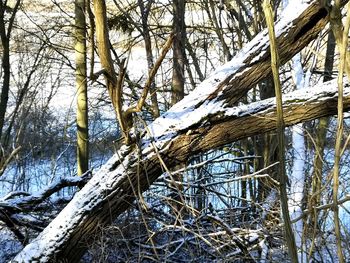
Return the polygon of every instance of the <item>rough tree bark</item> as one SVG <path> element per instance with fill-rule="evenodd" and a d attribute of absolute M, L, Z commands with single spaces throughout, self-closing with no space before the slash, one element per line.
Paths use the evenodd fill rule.
<path fill-rule="evenodd" d="M 163 164 L 170 168 L 180 163 L 185 163 L 192 155 L 215 148 L 236 140 L 275 129 L 275 98 L 244 106 L 235 107 L 231 106 L 253 86 L 270 74 L 270 57 L 267 31 L 263 31 L 244 48 L 233 60 L 217 70 L 212 76 L 206 80 L 191 94 L 186 97 L 157 119 L 147 129 L 147 133 L 143 135 L 138 148 L 131 146 L 123 146 L 120 151 L 111 158 L 76 195 L 73 199 L 39 236 L 23 249 L 12 262 L 47 262 L 59 259 L 74 262 L 79 260 L 91 240 L 90 236 L 97 228 L 108 224 L 129 207 L 138 195 L 137 191 L 145 191 L 153 181 L 163 173 Z M 281 64 L 287 61 L 315 37 L 328 21 L 328 11 L 316 1 L 304 1 L 298 5 L 299 10 L 285 10 L 290 14 L 276 24 L 277 40 L 280 47 Z M 299 91 L 285 97 L 284 102 L 285 124 L 289 125 L 337 113 L 337 91 L 335 82 L 326 83 L 323 90 Z M 348 85 L 344 90 L 344 109 L 350 108 L 350 89 Z"/>
<path fill-rule="evenodd" d="M 173 57 L 172 84 L 171 105 L 173 105 L 179 101 L 184 98 L 184 91 L 185 75 L 184 77 L 185 69 L 185 43 L 186 39 L 185 16 L 185 0 L 175 0 L 173 3 L 173 32 L 175 36 L 173 42 Z"/>
<path fill-rule="evenodd" d="M 258 134 L 274 130 L 276 126 L 276 116 L 275 99 L 271 98 L 251 105 L 231 108 L 227 113 L 217 110 L 207 121 L 207 125 L 200 126 L 199 122 L 197 128 L 183 130 L 174 138 L 162 142 L 166 144 L 157 150 L 158 154 L 154 154 L 153 139 L 145 143 L 146 149 L 141 153 L 128 147 L 124 147 L 102 167 L 86 185 L 38 237 L 22 250 L 16 257 L 13 262 L 49 262 L 56 259 L 78 262 L 89 242 L 89 237 L 97 228 L 109 223 L 129 207 L 138 195 L 137 190 L 145 191 L 154 180 L 162 174 L 163 168 L 160 163 L 160 159 L 169 167 L 173 167 L 175 162 L 185 162 L 194 154 L 221 146 L 227 143 Z M 337 85 L 335 80 L 324 84 L 321 88 L 312 92 L 298 91 L 284 97 L 285 124 L 289 126 L 304 121 L 310 120 L 324 116 L 328 116 L 337 112 Z M 350 85 L 346 84 L 344 91 L 344 110 L 350 110 Z M 137 174 L 139 164 L 143 169 Z M 139 163 L 139 154 L 142 154 L 142 159 Z M 231 127 L 238 127 L 236 130 Z"/>
<path fill-rule="evenodd" d="M 186 38 L 185 15 L 185 0 L 174 0 L 172 6 L 173 4 L 173 26 L 172 26 L 174 35 L 173 46 L 172 45 L 173 55 L 172 80 L 171 106 L 175 104 L 179 101 L 184 98 L 185 74 L 185 42 Z M 174 204 L 172 206 L 174 210 L 181 214 L 184 212 L 183 208 L 183 185 L 176 182 L 183 182 L 183 178 L 182 174 L 177 174 L 172 177 L 171 190 L 173 193 Z M 176 171 L 177 167 L 174 168 Z"/>

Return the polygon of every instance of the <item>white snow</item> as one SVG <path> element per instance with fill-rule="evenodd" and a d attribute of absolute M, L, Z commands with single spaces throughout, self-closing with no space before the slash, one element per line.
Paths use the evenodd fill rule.
<path fill-rule="evenodd" d="M 27 262 L 31 260 L 40 258 L 40 262 L 46 262 L 45 255 L 49 255 L 59 246 L 64 243 L 67 236 L 74 231 L 75 227 L 81 223 L 88 213 L 100 204 L 107 196 L 111 194 L 111 189 L 117 189 L 116 185 L 128 176 L 127 171 L 124 167 L 128 167 L 133 158 L 137 158 L 136 153 L 127 155 L 128 147 L 124 147 L 104 165 L 99 172 L 96 173 L 83 189 L 78 192 L 72 200 L 41 234 L 18 254 L 14 260 L 21 262 Z M 336 95 L 337 89 L 336 80 L 321 85 L 317 88 L 313 88 L 306 91 L 300 90 L 284 96 L 284 101 L 300 101 L 300 103 L 310 103 L 310 101 L 317 101 L 319 97 L 327 95 L 332 98 Z M 265 101 L 253 103 L 254 104 L 229 109 L 225 109 L 220 101 L 216 106 L 209 107 L 212 114 L 224 111 L 227 116 L 236 117 L 252 113 L 259 109 L 275 104 L 275 99 L 270 99 Z M 118 159 L 123 162 L 110 172 L 111 167 Z M 344 90 L 344 96 L 350 96 L 350 89 L 348 84 Z M 183 118 L 188 118 L 186 114 Z M 188 120 L 183 119 L 184 123 Z"/>
<path fill-rule="evenodd" d="M 259 245 L 262 251 L 261 252 L 261 256 L 260 263 L 264 263 L 269 261 L 267 261 L 268 251 L 268 246 L 266 244 L 266 238 L 265 238 L 259 242 Z"/>
<path fill-rule="evenodd" d="M 261 32 L 238 53 L 231 61 L 220 67 L 207 79 L 202 82 L 197 88 L 178 103 L 176 104 L 160 117 L 153 122 L 149 127 L 153 137 L 158 139 L 168 134 L 170 137 L 179 130 L 189 127 L 193 122 L 197 122 L 213 111 L 217 111 L 222 105 L 214 101 L 204 104 L 203 104 L 210 95 L 217 90 L 222 81 L 229 77 L 234 78 L 244 73 L 244 70 L 238 73 L 237 70 L 243 68 L 245 60 L 255 53 L 261 56 L 266 53 L 261 51 L 265 48 L 268 52 L 268 38 L 267 31 L 265 30 Z M 311 1 L 298 0 L 296 6 L 292 5 L 288 6 L 281 16 L 281 19 L 276 22 L 276 36 L 280 36 L 282 32 L 286 32 L 293 25 L 292 21 L 298 17 L 310 4 Z M 158 146 L 162 145 L 160 140 Z"/>
<path fill-rule="evenodd" d="M 243 64 L 244 60 L 263 46 L 267 39 L 264 33 L 260 33 L 250 44 L 231 61 L 214 72 L 212 76 L 197 87 L 193 92 L 171 108 L 170 110 L 154 121 L 149 127 L 151 134 L 144 142 L 142 153 L 155 155 L 150 138 L 153 137 L 157 138 L 157 147 L 161 149 L 174 138 L 178 131 L 188 128 L 192 125 L 197 123 L 202 124 L 202 119 L 210 114 L 216 114 L 223 113 L 227 116 L 234 117 L 250 114 L 262 109 L 275 105 L 275 99 L 268 100 L 238 107 L 225 108 L 224 102 L 213 100 L 207 103 L 206 100 L 210 94 L 217 90 L 219 84 L 228 77 L 232 77 Z M 39 236 L 28 245 L 15 257 L 14 261 L 25 262 L 36 260 L 40 262 L 46 262 L 49 256 L 55 249 L 63 244 L 78 225 L 82 223 L 89 213 L 101 204 L 114 191 L 119 188 L 115 186 L 128 176 L 127 168 L 132 160 L 137 157 L 135 152 L 126 156 L 128 149 L 123 148 L 106 163 L 93 177 L 85 186 L 85 187 L 76 194 L 72 200 Z M 307 92 L 300 91 L 284 96 L 284 100 L 299 101 L 302 103 L 309 103 L 313 100 L 317 100 L 319 96 L 336 96 L 336 85 L 332 82 Z M 299 16 L 302 11 L 308 6 L 310 1 L 303 3 L 305 1 L 298 1 L 300 3 L 294 11 L 287 10 L 280 21 L 281 24 L 275 27 L 281 32 L 292 25 L 291 21 Z M 122 163 L 111 170 L 111 168 L 118 159 Z M 349 86 L 344 91 L 344 96 L 349 95 L 350 91 Z"/>
<path fill-rule="evenodd" d="M 82 218 L 87 216 L 85 215 L 93 210 L 95 206 L 101 202 L 105 191 L 122 180 L 123 176 L 121 175 L 127 176 L 125 169 L 129 160 L 127 157 L 124 161 L 124 165 L 119 165 L 117 169 L 109 172 L 109 170 L 112 164 L 118 159 L 118 155 L 116 154 L 103 166 L 87 184 L 84 188 L 75 195 L 74 198 L 37 238 L 35 240 L 25 247 L 23 251 L 15 257 L 14 261 L 23 262 L 28 262 L 28 259 L 36 259 L 40 262 L 47 262 L 45 255 L 50 255 L 50 253 L 63 243 L 65 239 L 65 235 L 72 232 L 76 226 L 80 223 Z M 122 148 L 119 154 L 123 155 L 126 148 Z M 45 252 L 41 250 L 45 248 Z"/>

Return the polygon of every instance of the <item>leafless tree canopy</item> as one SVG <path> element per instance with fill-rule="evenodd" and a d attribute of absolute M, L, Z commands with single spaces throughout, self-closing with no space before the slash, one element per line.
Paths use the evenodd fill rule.
<path fill-rule="evenodd" d="M 350 8 L 345 0 L 331 1 L 255 1 L 201 1 L 115 0 L 35 1 L 0 1 L 1 68 L 0 75 L 0 236 L 0 262 L 208 262 L 217 261 L 240 262 L 345 262 L 350 255 L 349 236 L 349 132 L 350 85 L 347 79 L 349 73 L 348 38 L 350 23 Z"/>

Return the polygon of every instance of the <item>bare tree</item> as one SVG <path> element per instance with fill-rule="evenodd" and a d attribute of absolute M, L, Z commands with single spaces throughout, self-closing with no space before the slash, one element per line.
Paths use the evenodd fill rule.
<path fill-rule="evenodd" d="M 128 208 L 139 192 L 145 191 L 153 181 L 161 175 L 164 169 L 169 173 L 171 168 L 188 160 L 191 156 L 245 137 L 275 129 L 276 125 L 276 116 L 274 99 L 268 100 L 245 106 L 233 106 L 249 89 L 270 74 L 270 46 L 263 31 L 231 62 L 216 72 L 199 86 L 194 92 L 175 105 L 172 109 L 147 127 L 137 147 L 131 145 L 122 147 L 108 162 L 86 185 L 40 235 L 23 250 L 14 260 L 21 261 L 40 260 L 44 262 L 56 259 L 78 261 L 89 241 L 89 236 L 100 226 L 106 225 Z M 282 20 L 274 26 L 280 29 L 277 41 L 281 46 L 280 55 L 281 63 L 285 63 L 315 37 L 327 22 L 327 10 L 316 1 L 302 5 L 298 12 L 288 17 L 290 20 Z M 337 109 L 335 97 L 337 93 L 334 81 L 323 85 L 322 89 L 311 92 L 296 92 L 285 97 L 283 107 L 285 126 L 335 113 Z M 348 88 L 344 89 L 344 110 L 350 106 Z"/>

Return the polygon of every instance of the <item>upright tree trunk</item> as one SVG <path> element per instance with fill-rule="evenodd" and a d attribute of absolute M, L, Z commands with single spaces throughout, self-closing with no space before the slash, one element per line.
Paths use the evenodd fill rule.
<path fill-rule="evenodd" d="M 206 7 L 206 12 L 207 10 L 208 17 L 212 24 L 214 28 L 215 33 L 216 33 L 220 41 L 223 48 L 223 51 L 226 61 L 230 61 L 232 59 L 232 55 L 228 46 L 225 41 L 223 31 L 219 23 L 218 19 L 216 15 L 215 8 L 215 4 L 213 0 L 209 0 L 204 2 Z"/>
<path fill-rule="evenodd" d="M 194 91 L 149 125 L 148 130 L 140 139 L 139 147 L 123 146 L 91 179 L 75 196 L 72 200 L 39 236 L 28 245 L 15 257 L 14 261 L 25 262 L 48 262 L 57 259 L 74 262 L 78 261 L 92 239 L 91 235 L 99 229 L 112 221 L 129 207 L 135 199 L 135 189 L 145 191 L 163 172 L 164 165 L 170 169 L 181 163 L 185 163 L 192 156 L 237 140 L 276 129 L 276 106 L 273 99 L 247 106 L 232 107 L 248 90 L 270 74 L 270 59 L 269 44 L 263 31 L 245 47 L 234 60 L 219 68 L 213 75 L 198 86 Z M 309 2 L 301 1 L 296 10 L 278 22 L 276 26 L 279 30 L 278 41 L 281 47 L 280 56 L 282 64 L 287 61 L 318 35 L 327 22 L 327 11 L 316 0 Z M 307 93 L 297 92 L 286 96 L 284 102 L 285 124 L 288 125 L 336 113 L 336 90 L 332 82 Z M 344 94 L 344 109 L 350 108 L 350 91 L 347 84 Z"/>
<path fill-rule="evenodd" d="M 171 105 L 175 104 L 182 99 L 183 99 L 184 95 L 185 77 L 184 78 L 185 70 L 185 43 L 186 39 L 185 18 L 185 0 L 173 0 L 173 31 L 174 35 L 173 46 L 173 59 L 172 82 Z M 182 203 L 185 201 L 183 197 L 183 175 L 179 173 L 174 175 L 172 179 L 171 189 L 173 193 L 173 198 L 174 202 L 173 207 L 175 211 L 179 213 L 183 213 L 184 204 Z M 180 167 L 174 167 L 175 170 Z"/>
<path fill-rule="evenodd" d="M 179 101 L 184 97 L 184 85 L 185 81 L 184 77 L 185 57 L 185 43 L 186 39 L 185 18 L 185 0 L 173 0 L 173 29 L 175 36 L 173 42 L 173 60 L 172 83 L 172 91 L 171 104 L 173 105 Z"/>
<path fill-rule="evenodd" d="M 0 105 L 0 140 L 1 138 L 2 132 L 4 124 L 5 116 L 7 108 L 8 98 L 10 86 L 10 58 L 9 39 L 5 36 L 0 39 L 2 39 L 2 43 L 3 51 L 2 57 L 3 79 L 3 83 L 1 92 Z M 2 32 L 3 27 L 1 24 L 0 28 L 1 32 L 1 35 L 3 35 Z"/>
<path fill-rule="evenodd" d="M 124 138 L 126 144 L 130 144 L 130 138 L 129 131 L 132 125 L 131 115 L 127 118 L 123 115 L 122 102 L 122 84 L 124 79 L 125 73 L 124 63 L 121 63 L 119 70 L 119 75 L 116 73 L 113 62 L 110 49 L 109 32 L 107 20 L 107 10 L 105 0 L 93 0 L 95 17 L 96 33 L 96 37 L 99 56 L 107 87 L 108 92 L 119 123 L 120 128 Z"/>
<path fill-rule="evenodd" d="M 292 219 L 297 218 L 302 215 L 303 209 L 304 185 L 305 179 L 305 167 L 306 155 L 305 142 L 302 124 L 298 124 L 292 127 L 292 140 L 294 153 L 293 156 L 293 165 L 292 170 L 290 176 L 290 191 L 289 206 L 290 214 Z M 302 65 L 300 52 L 293 59 L 293 65 L 296 85 L 296 89 L 299 90 L 304 88 L 305 84 L 305 78 Z M 302 245 L 303 221 L 304 220 L 300 220 L 294 224 L 294 228 L 296 244 L 298 248 L 298 256 L 299 262 L 306 262 L 305 252 Z M 307 82 L 306 84 L 308 86 L 309 86 Z"/>
<path fill-rule="evenodd" d="M 341 7 L 341 0 L 336 0 L 330 14 L 331 20 L 331 28 L 334 34 L 340 56 L 338 68 L 339 71 L 338 76 L 338 105 L 337 128 L 335 147 L 335 155 L 333 173 L 333 194 L 332 199 L 333 203 L 334 225 L 337 247 L 337 253 L 339 262 L 345 262 L 344 255 L 342 249 L 341 229 L 339 216 L 338 197 L 340 166 L 342 147 L 343 125 L 343 75 L 345 71 L 349 78 L 350 74 L 350 54 L 348 50 L 348 36 L 350 24 L 350 7 L 348 4 L 346 24 L 343 29 Z"/>
<path fill-rule="evenodd" d="M 16 14 L 20 5 L 21 0 L 17 0 L 12 8 L 8 6 L 8 1 L 0 1 L 0 34 L 2 49 L 2 57 L 1 61 L 2 73 L 2 83 L 0 99 L 0 165 L 0 175 L 4 172 L 9 162 L 14 156 L 18 152 L 19 148 L 18 148 L 11 153 L 8 153 L 9 149 L 6 140 L 6 135 L 4 131 L 5 118 L 8 106 L 9 93 L 11 84 L 10 81 L 11 70 L 10 69 L 10 41 Z M 6 13 L 10 13 L 10 18 L 5 17 Z"/>
<path fill-rule="evenodd" d="M 273 76 L 275 88 L 276 99 L 277 129 L 277 133 L 279 157 L 279 181 L 280 197 L 282 210 L 282 214 L 284 226 L 286 241 L 288 248 L 290 258 L 293 263 L 298 262 L 297 249 L 293 232 L 289 213 L 288 204 L 287 190 L 286 190 L 288 178 L 287 177 L 285 165 L 285 140 L 284 135 L 285 127 L 283 114 L 282 97 L 282 93 L 279 76 L 279 69 L 280 63 L 278 49 L 276 42 L 274 27 L 274 18 L 271 4 L 270 4 L 269 0 L 264 0 L 263 7 L 266 18 L 269 35 L 270 42 L 271 58 L 271 65 Z"/>
<path fill-rule="evenodd" d="M 339 71 L 338 76 L 338 106 L 337 123 L 337 127 L 335 147 L 335 153 L 333 177 L 333 194 L 332 199 L 333 203 L 334 223 L 334 229 L 336 238 L 338 259 L 341 263 L 345 262 L 344 254 L 342 248 L 342 240 L 341 225 L 339 217 L 338 196 L 339 182 L 340 168 L 340 164 L 342 152 L 343 124 L 344 126 L 343 120 L 344 98 L 344 87 L 343 76 L 344 72 L 349 65 L 347 62 L 347 55 L 349 54 L 348 49 L 348 37 L 350 26 L 350 7 L 348 4 L 346 22 L 344 28 L 342 32 L 342 40 L 340 45 L 337 41 L 340 55 L 340 59 L 338 67 Z M 339 8 L 339 14 L 341 17 L 340 5 L 340 1 L 338 0 L 335 5 Z M 350 69 L 347 70 L 348 78 L 350 75 Z"/>
<path fill-rule="evenodd" d="M 257 163 L 255 171 L 258 171 L 278 161 L 278 154 L 276 134 L 274 133 L 269 133 L 258 135 L 255 139 L 257 143 L 257 155 L 262 157 L 257 159 Z M 260 100 L 264 100 L 270 98 L 275 97 L 274 85 L 272 77 L 267 77 L 259 86 Z M 269 195 L 271 188 L 266 182 L 266 178 L 258 178 L 257 201 L 260 202 L 264 202 L 265 198 Z M 278 174 L 277 167 L 273 166 L 268 171 L 270 175 L 273 179 L 278 180 Z"/>
<path fill-rule="evenodd" d="M 85 0 L 75 0 L 75 38 L 76 42 L 75 47 L 76 69 L 77 102 L 77 172 L 79 176 L 80 176 L 88 170 L 89 149 L 88 126 L 88 105 L 87 88 L 87 84 L 86 45 L 86 23 L 85 16 L 86 4 Z"/>
<path fill-rule="evenodd" d="M 2 55 L 3 82 L 2 84 L 0 100 L 0 141 L 2 135 L 5 118 L 7 107 L 9 95 L 10 85 L 10 40 L 16 13 L 17 13 L 21 0 L 17 0 L 13 8 L 7 7 L 7 1 L 0 1 L 0 33 L 2 48 L 3 48 Z M 5 12 L 8 12 L 8 9 L 11 9 L 11 14 L 8 20 L 5 17 Z"/>

